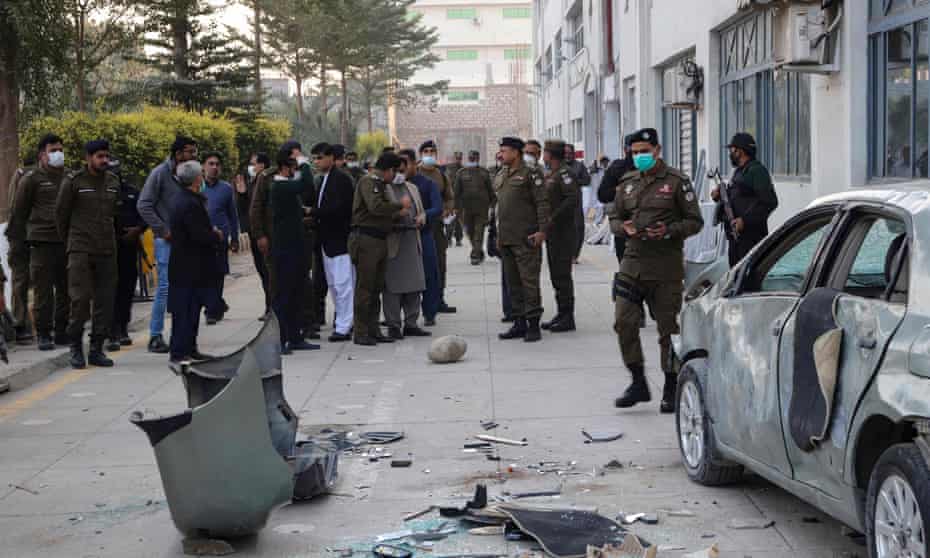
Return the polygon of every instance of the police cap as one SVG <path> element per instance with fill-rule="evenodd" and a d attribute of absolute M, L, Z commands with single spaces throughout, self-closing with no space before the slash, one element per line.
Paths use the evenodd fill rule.
<path fill-rule="evenodd" d="M 500 142 L 500 147 L 509 147 L 519 151 L 522 151 L 525 146 L 524 140 L 514 137 L 503 137 Z"/>
<path fill-rule="evenodd" d="M 624 147 L 627 148 L 631 148 L 633 142 L 634 134 L 629 134 L 624 137 Z"/>
<path fill-rule="evenodd" d="M 419 152 L 421 153 L 426 149 L 430 148 L 434 149 L 438 149 L 436 142 L 433 140 L 427 140 L 421 144 L 419 148 Z"/>
<path fill-rule="evenodd" d="M 544 146 L 544 151 L 548 153 L 555 158 L 562 160 L 565 155 L 565 149 L 567 144 L 563 141 L 559 140 L 546 140 Z"/>
<path fill-rule="evenodd" d="M 755 157 L 757 146 L 755 140 L 751 134 L 744 132 L 739 132 L 734 135 L 727 147 L 735 147 L 743 150 L 751 157 Z"/>
<path fill-rule="evenodd" d="M 631 143 L 642 142 L 647 142 L 654 146 L 658 146 L 658 134 L 655 128 L 643 128 L 633 133 Z"/>

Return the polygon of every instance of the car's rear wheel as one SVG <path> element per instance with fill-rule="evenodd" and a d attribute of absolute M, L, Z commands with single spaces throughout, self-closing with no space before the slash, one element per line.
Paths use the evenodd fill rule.
<path fill-rule="evenodd" d="M 926 521 L 930 516 L 930 468 L 919 449 L 914 444 L 896 444 L 884 452 L 873 470 L 869 483 L 866 512 L 866 528 L 871 558 L 930 558 L 930 547 L 928 543 Z"/>
<path fill-rule="evenodd" d="M 715 458 L 716 451 L 714 447 L 710 421 L 706 413 L 703 391 L 696 375 L 691 369 L 685 366 L 679 375 L 679 380 L 676 401 L 676 425 L 680 450 L 688 476 L 694 481 L 704 485 L 721 485 L 735 482 L 742 477 L 743 467 L 739 465 L 721 462 Z"/>

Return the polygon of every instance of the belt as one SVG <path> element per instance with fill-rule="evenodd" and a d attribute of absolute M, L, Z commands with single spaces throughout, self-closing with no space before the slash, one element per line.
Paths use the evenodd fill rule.
<path fill-rule="evenodd" d="M 354 230 L 361 234 L 364 234 L 378 239 L 385 240 L 387 239 L 388 233 L 376 228 L 372 227 L 359 226 L 354 228 Z"/>

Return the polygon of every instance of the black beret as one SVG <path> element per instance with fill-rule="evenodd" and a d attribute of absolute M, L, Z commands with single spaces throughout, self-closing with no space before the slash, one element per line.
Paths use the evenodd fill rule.
<path fill-rule="evenodd" d="M 525 144 L 522 139 L 514 137 L 503 137 L 500 142 L 500 147 L 510 147 L 514 149 L 522 151 L 525 146 Z"/>
<path fill-rule="evenodd" d="M 437 144 L 432 140 L 427 140 L 421 144 L 419 148 L 419 152 L 421 152 L 428 148 L 438 149 Z"/>
<path fill-rule="evenodd" d="M 655 128 L 644 128 L 634 132 L 632 142 L 647 142 L 654 146 L 658 145 L 658 134 Z"/>
<path fill-rule="evenodd" d="M 104 139 L 99 139 L 90 141 L 85 144 L 85 153 L 89 155 L 95 154 L 100 151 L 109 151 L 110 147 L 108 141 Z"/>

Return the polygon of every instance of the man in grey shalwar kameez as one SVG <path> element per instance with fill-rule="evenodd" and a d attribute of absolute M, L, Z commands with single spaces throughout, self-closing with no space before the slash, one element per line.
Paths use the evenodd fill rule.
<path fill-rule="evenodd" d="M 425 289 L 425 278 L 419 229 L 426 224 L 425 211 L 417 187 L 408 182 L 390 184 L 391 193 L 397 201 L 408 196 L 413 202 L 408 212 L 401 211 L 395 218 L 393 230 L 388 237 L 388 257 L 385 286 L 382 296 L 384 317 L 388 327 L 388 335 L 395 339 L 401 339 L 405 336 L 429 336 L 430 332 L 421 329 L 418 325 L 422 293 Z M 398 174 L 398 183 L 403 178 L 403 174 Z M 401 316 L 403 310 L 403 329 Z"/>

